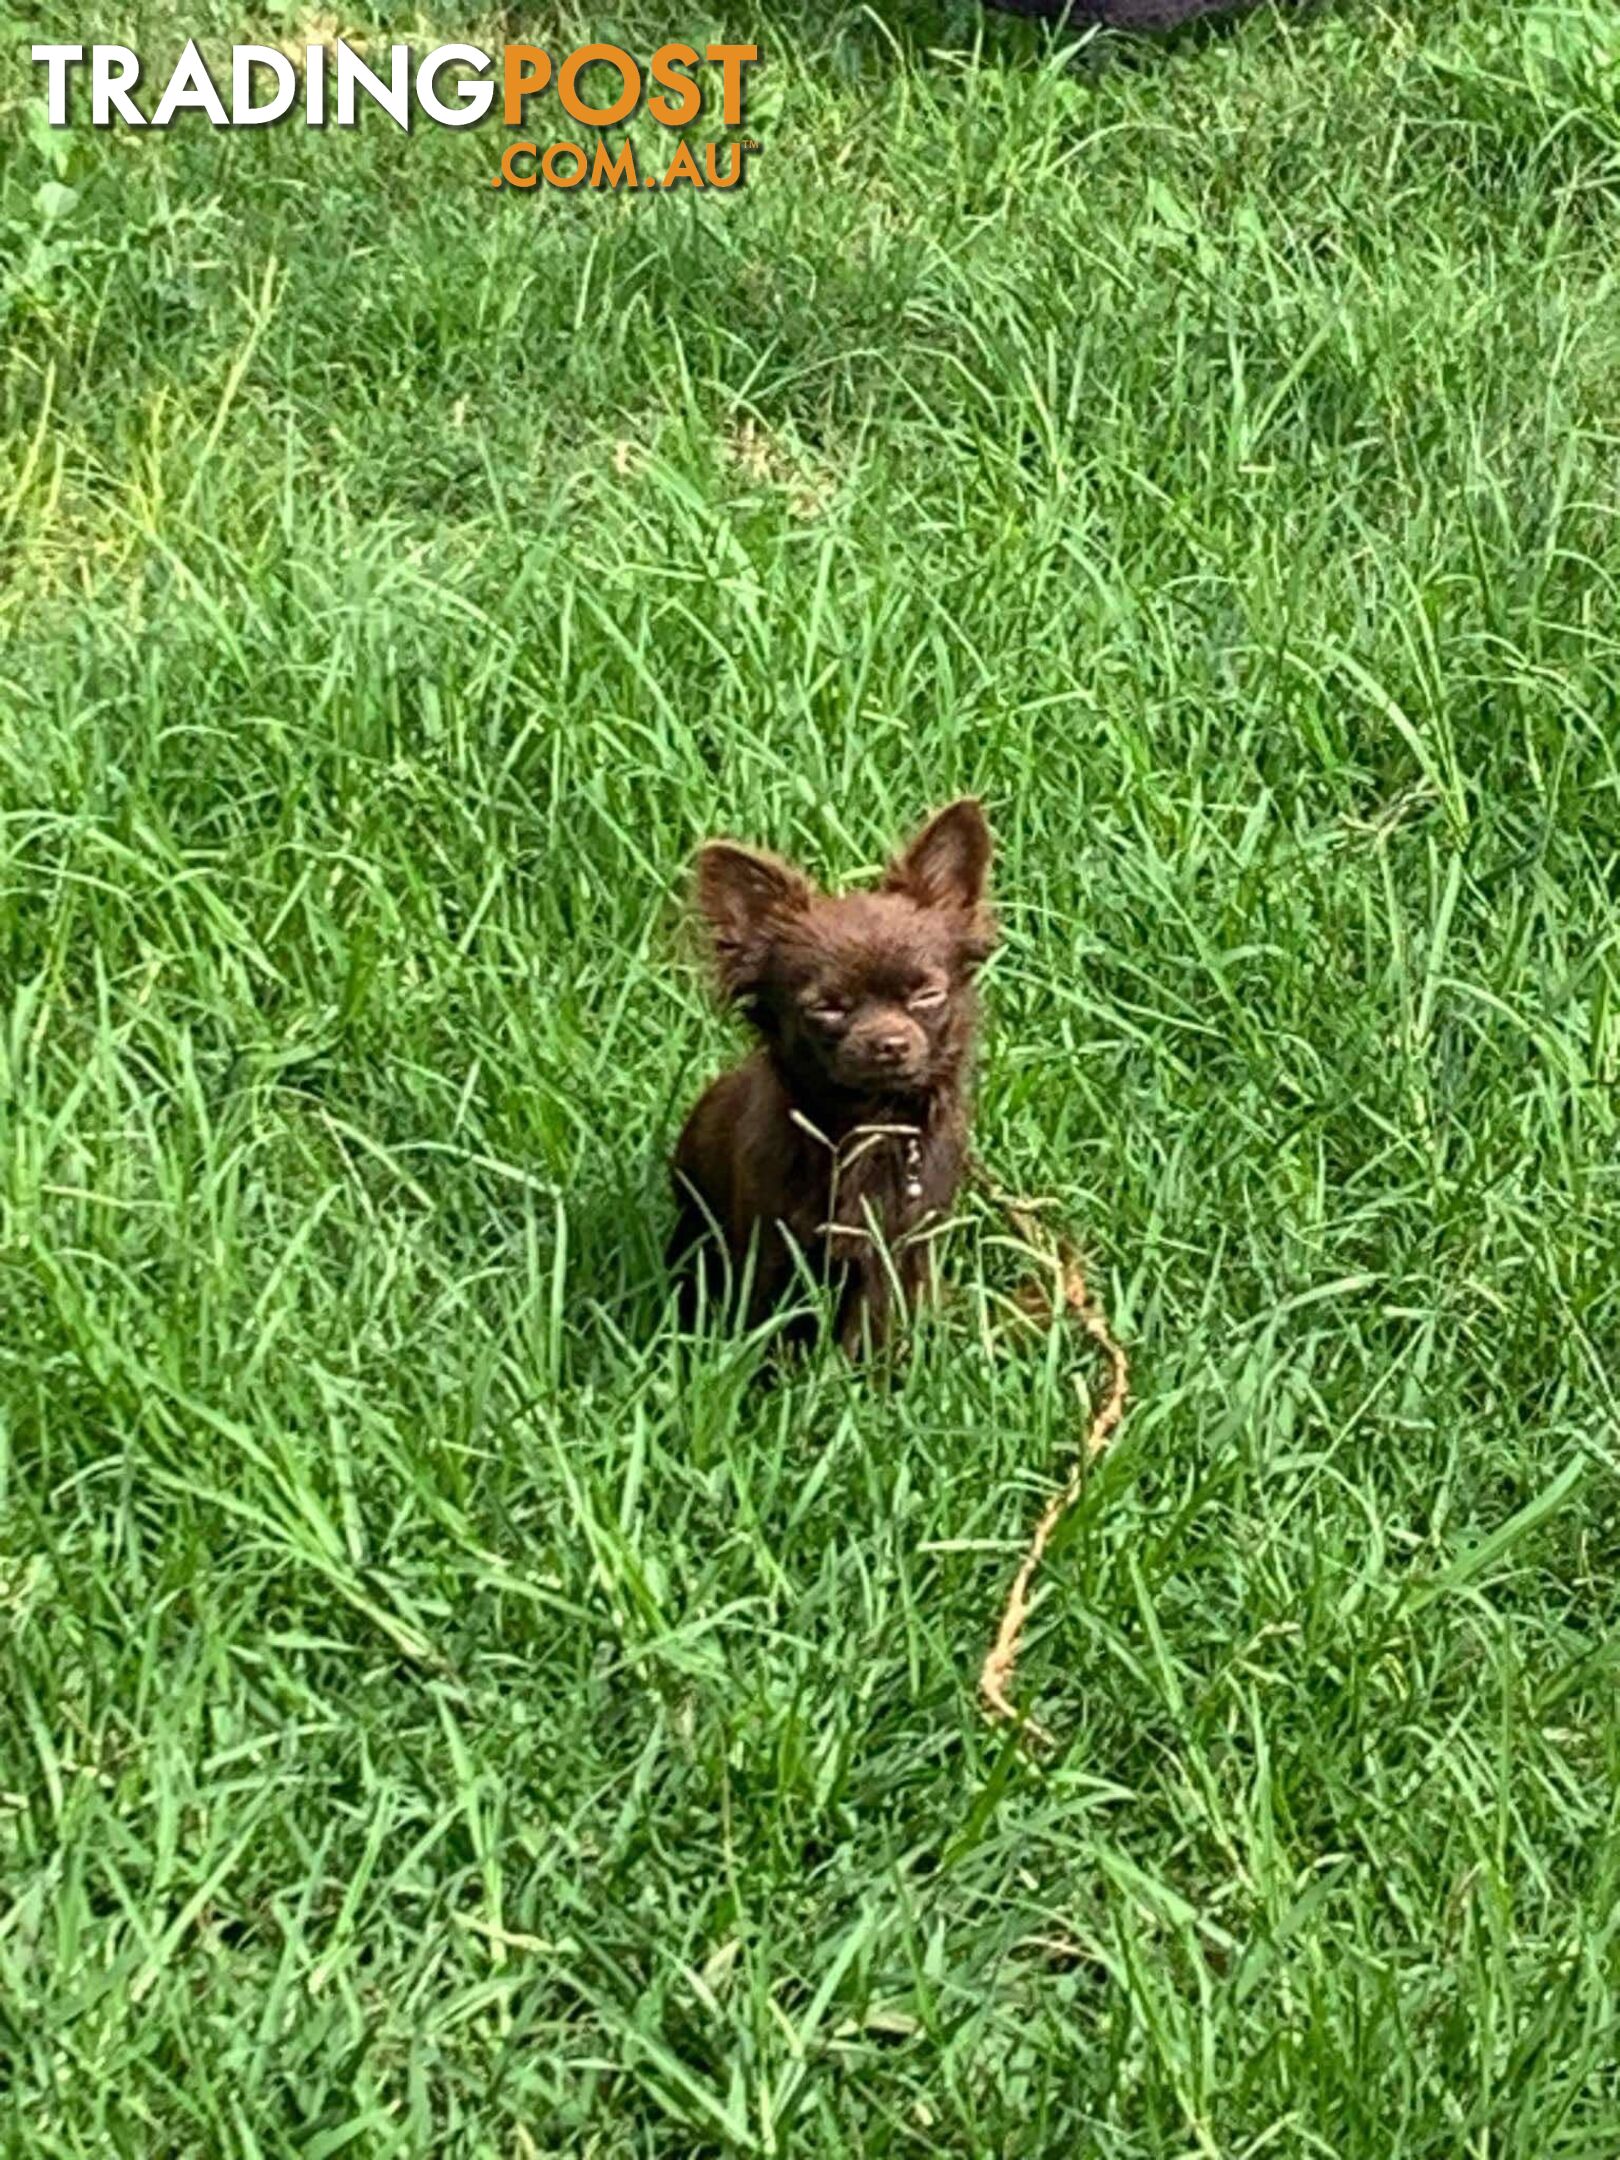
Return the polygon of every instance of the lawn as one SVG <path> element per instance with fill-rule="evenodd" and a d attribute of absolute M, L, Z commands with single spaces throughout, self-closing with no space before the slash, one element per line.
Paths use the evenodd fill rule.
<path fill-rule="evenodd" d="M 1620 2144 L 1620 42 L 1607 1 L 1347 0 L 1148 44 L 1093 40 L 925 0 L 702 15 L 345 17 L 370 38 L 758 37 L 748 183 L 731 193 L 491 192 L 501 130 L 44 131 L 28 39 L 125 36 L 158 66 L 184 39 L 293 35 L 296 10 L 83 19 L 53 0 L 0 58 L 0 2110 L 6 2155 L 1088 2155 L 1100 2160 L 1614 2160 Z M 1134 1369 L 1133 1409 L 1047 1566 L 1018 1685 L 1057 1743 L 1035 1755 L 980 1719 L 973 1682 L 1024 1534 L 1075 1444 L 1077 1347 L 999 1324 L 1022 1263 L 982 1199 L 953 1233 L 957 1295 L 889 1386 L 824 1357 L 756 1387 L 757 1344 L 678 1333 L 661 1257 L 674 1126 L 739 1037 L 710 1007 L 683 897 L 693 846 L 725 829 L 852 876 L 933 806 L 974 788 L 994 816 L 1004 942 L 989 975 L 978 1139 L 990 1170 L 1080 1240 Z"/>

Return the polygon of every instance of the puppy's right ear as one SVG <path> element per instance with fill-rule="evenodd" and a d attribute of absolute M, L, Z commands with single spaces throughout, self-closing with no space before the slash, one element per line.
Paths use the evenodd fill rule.
<path fill-rule="evenodd" d="M 708 928 L 722 991 L 729 999 L 744 999 L 757 989 L 773 938 L 787 922 L 810 907 L 815 889 L 801 872 L 773 855 L 723 840 L 706 843 L 696 859 L 695 897 L 698 910 Z"/>

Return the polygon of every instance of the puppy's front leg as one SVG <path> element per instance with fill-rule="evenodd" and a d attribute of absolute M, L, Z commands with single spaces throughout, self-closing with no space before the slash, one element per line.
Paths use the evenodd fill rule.
<path fill-rule="evenodd" d="M 880 1262 L 864 1261 L 851 1266 L 838 1311 L 837 1337 L 841 1350 L 853 1359 L 882 1350 L 891 1332 L 892 1289 Z"/>

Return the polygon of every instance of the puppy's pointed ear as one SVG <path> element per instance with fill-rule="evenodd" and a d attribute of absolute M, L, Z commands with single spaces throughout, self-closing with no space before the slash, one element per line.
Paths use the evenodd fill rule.
<path fill-rule="evenodd" d="M 904 893 L 922 907 L 949 908 L 972 914 L 985 900 L 993 843 L 980 801 L 966 796 L 937 813 L 891 865 L 885 879 L 885 889 Z"/>
<path fill-rule="evenodd" d="M 697 908 L 708 929 L 722 990 L 728 998 L 744 998 L 756 988 L 773 939 L 786 923 L 809 908 L 816 890 L 801 872 L 775 856 L 724 840 L 707 842 L 696 858 L 695 895 Z"/>

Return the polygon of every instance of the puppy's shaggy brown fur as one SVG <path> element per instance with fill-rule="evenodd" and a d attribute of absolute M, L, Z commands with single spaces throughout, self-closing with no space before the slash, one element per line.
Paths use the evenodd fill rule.
<path fill-rule="evenodd" d="M 760 1040 L 753 1055 L 712 1082 L 679 1135 L 673 1167 L 679 1217 L 670 1248 L 691 1304 L 702 1280 L 713 1297 L 747 1280 L 746 1322 L 765 1318 L 792 1282 L 797 1254 L 837 1289 L 838 1338 L 850 1351 L 885 1340 L 899 1304 L 910 1307 L 932 1280 L 932 1246 L 922 1233 L 953 1204 L 967 1157 L 972 1053 L 979 1019 L 974 975 L 995 940 L 986 897 L 992 843 L 980 804 L 965 798 L 937 814 L 893 862 L 877 889 L 824 895 L 801 871 L 773 856 L 720 839 L 702 848 L 697 861 L 696 902 L 710 936 L 722 995 L 748 1017 Z"/>

